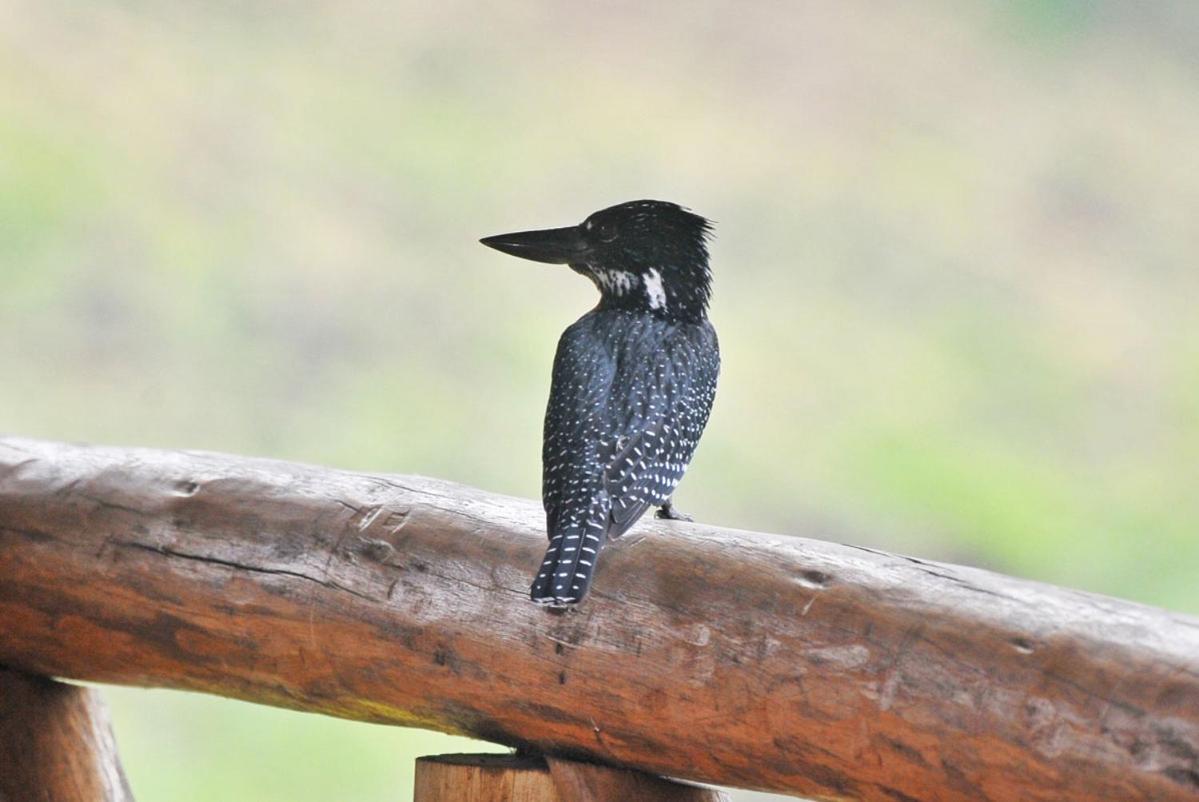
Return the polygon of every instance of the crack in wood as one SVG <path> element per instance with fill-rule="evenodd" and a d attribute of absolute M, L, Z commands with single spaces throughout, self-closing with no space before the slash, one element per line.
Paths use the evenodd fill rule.
<path fill-rule="evenodd" d="M 114 540 L 108 541 L 111 545 L 136 549 L 161 554 L 166 556 L 260 574 L 292 577 L 314 583 L 331 590 L 341 591 L 365 600 L 378 601 L 379 599 L 346 586 L 329 580 L 323 580 L 305 573 L 286 569 L 273 569 L 210 556 L 184 552 L 164 546 L 157 546 L 136 541 Z"/>

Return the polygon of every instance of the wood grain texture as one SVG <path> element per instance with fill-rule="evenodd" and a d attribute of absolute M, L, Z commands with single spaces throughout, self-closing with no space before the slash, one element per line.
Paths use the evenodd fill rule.
<path fill-rule="evenodd" d="M 525 589 L 545 543 L 539 505 L 430 479 L 366 475 L 221 455 L 83 447 L 13 439 L 0 443 L 0 662 L 42 674 L 117 683 L 184 688 L 352 718 L 436 729 L 557 754 L 717 784 L 779 790 L 829 800 L 1034 802 L 1105 800 L 1199 800 L 1199 622 L 1183 615 L 984 572 L 829 543 L 669 522 L 645 521 L 605 552 L 594 596 L 580 609 L 559 614 L 528 603 Z"/>
<path fill-rule="evenodd" d="M 716 790 L 675 782 L 630 770 L 555 758 L 544 760 L 536 757 L 488 754 L 459 754 L 418 758 L 417 762 L 413 802 L 633 802 L 727 802 L 727 797 Z"/>
<path fill-rule="evenodd" d="M 5 802 L 132 802 L 133 798 L 121 766 L 104 704 L 93 690 L 0 668 L 0 801 Z"/>
<path fill-rule="evenodd" d="M 642 802 L 727 802 L 728 797 L 719 790 L 672 781 L 642 772 L 550 757 L 547 761 L 560 802 L 627 802 L 631 800 Z"/>
<path fill-rule="evenodd" d="M 490 754 L 468 754 L 421 757 L 416 762 L 413 802 L 561 802 L 552 777 L 544 760 L 538 758 Z"/>

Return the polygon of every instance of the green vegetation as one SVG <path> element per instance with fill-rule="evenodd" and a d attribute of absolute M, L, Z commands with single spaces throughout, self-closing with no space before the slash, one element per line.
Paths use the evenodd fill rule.
<path fill-rule="evenodd" d="M 679 502 L 702 521 L 858 542 L 947 559 L 1199 613 L 1199 233 L 1198 90 L 1193 47 L 1199 6 L 1178 0 L 1142 16 L 1102 2 L 786 6 L 705 2 L 665 6 L 258 6 L 15 1 L 0 12 L 0 432 L 59 439 L 231 451 L 373 470 L 432 474 L 527 497 L 538 493 L 540 420 L 557 333 L 593 303 L 593 291 L 570 272 L 498 258 L 475 243 L 485 233 L 574 222 L 595 208 L 639 196 L 678 200 L 717 220 L 715 310 L 727 364 L 713 419 Z M 443 738 L 160 692 L 113 691 L 116 723 L 134 786 L 144 800 L 405 800 L 414 755 L 460 748 Z"/>

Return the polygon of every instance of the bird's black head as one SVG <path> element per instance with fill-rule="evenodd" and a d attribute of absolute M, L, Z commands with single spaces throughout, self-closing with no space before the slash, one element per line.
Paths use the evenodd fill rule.
<path fill-rule="evenodd" d="M 662 201 L 644 200 L 628 202 L 596 212 L 577 226 L 493 236 L 480 240 L 483 244 L 509 254 L 541 262 L 568 264 L 576 271 L 591 278 L 602 292 L 601 306 L 642 311 L 669 318 L 699 320 L 705 316 L 710 294 L 711 277 L 706 243 L 712 227 L 707 220 L 675 204 Z"/>

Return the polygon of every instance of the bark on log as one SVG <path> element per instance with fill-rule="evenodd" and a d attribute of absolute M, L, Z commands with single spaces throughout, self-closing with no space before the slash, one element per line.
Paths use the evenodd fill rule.
<path fill-rule="evenodd" d="M 94 690 L 0 668 L 0 802 L 133 802 L 133 797 L 122 769 L 104 703 Z"/>
<path fill-rule="evenodd" d="M 0 452 L 0 661 L 31 672 L 105 682 L 184 688 L 364 720 L 423 727 L 699 781 L 789 792 L 823 799 L 956 801 L 1199 800 L 1199 622 L 1183 615 L 984 572 L 807 539 L 774 537 L 699 525 L 646 521 L 605 552 L 593 596 L 578 610 L 557 614 L 527 602 L 526 585 L 545 543 L 538 505 L 422 478 L 365 475 L 221 455 L 86 447 L 7 439 Z"/>

